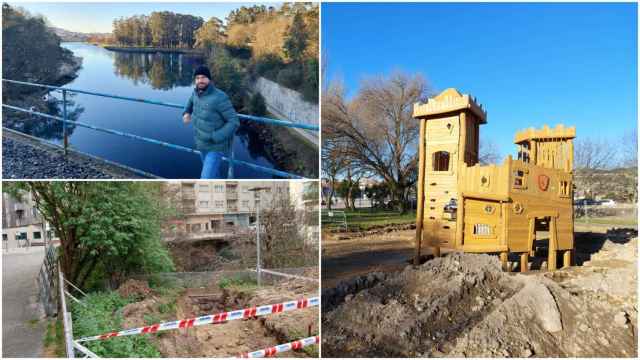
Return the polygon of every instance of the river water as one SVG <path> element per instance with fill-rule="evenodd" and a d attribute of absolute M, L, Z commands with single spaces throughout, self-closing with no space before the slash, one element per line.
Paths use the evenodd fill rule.
<path fill-rule="evenodd" d="M 109 51 L 100 47 L 82 43 L 62 43 L 65 47 L 84 60 L 76 78 L 65 87 L 118 95 L 181 104 L 185 104 L 193 89 L 192 80 L 193 69 L 202 63 L 202 59 L 192 55 L 173 53 L 157 53 L 153 54 Z M 180 109 L 82 94 L 73 94 L 68 110 L 74 120 L 193 148 L 195 147 L 192 126 L 183 124 Z M 167 178 L 178 179 L 199 178 L 201 165 L 198 155 L 77 126 L 72 129 L 69 139 L 70 145 L 75 149 Z M 262 142 L 258 135 L 241 126 L 234 137 L 234 158 L 270 168 L 275 167 L 268 159 Z M 61 132 L 60 123 L 47 121 L 51 128 L 34 127 L 21 130 L 57 143 L 61 143 Z M 237 164 L 234 169 L 235 178 L 273 178 L 266 173 Z"/>

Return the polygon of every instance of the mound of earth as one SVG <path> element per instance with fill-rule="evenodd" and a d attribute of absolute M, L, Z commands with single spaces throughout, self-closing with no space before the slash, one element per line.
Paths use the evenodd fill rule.
<path fill-rule="evenodd" d="M 571 268 L 553 273 L 514 274 L 502 272 L 497 257 L 485 255 L 452 253 L 445 257 L 432 260 L 417 268 L 409 267 L 396 274 L 376 274 L 355 279 L 323 293 L 323 357 L 422 357 L 441 356 L 464 357 L 560 357 L 637 356 L 637 310 L 635 306 L 635 251 L 637 241 L 622 245 L 604 245 L 601 255 L 593 254 L 592 264 L 609 252 L 608 261 L 616 261 L 618 266 L 586 270 L 592 266 Z M 619 293 L 600 286 L 586 286 L 576 279 L 587 277 L 579 272 L 596 273 L 605 278 L 622 277 L 616 285 L 627 289 Z"/>
<path fill-rule="evenodd" d="M 143 299 L 152 294 L 153 292 L 146 281 L 137 280 L 133 279 L 129 279 L 120 286 L 117 291 L 119 295 L 125 298 L 132 297 L 139 299 Z"/>
<path fill-rule="evenodd" d="M 224 323 L 162 332 L 149 336 L 150 341 L 155 344 L 163 357 L 233 357 L 245 352 L 249 352 L 307 337 L 310 329 L 312 335 L 318 334 L 318 306 L 251 319 L 231 321 Z M 188 318 L 257 306 L 266 305 L 317 295 L 317 284 L 297 280 L 282 282 L 275 285 L 258 288 L 248 286 L 236 288 L 232 287 L 221 289 L 213 282 L 208 287 L 186 289 L 170 300 L 174 305 L 170 313 L 160 311 L 162 305 L 166 308 L 169 300 L 161 295 L 150 296 L 141 301 L 127 305 L 121 310 L 125 328 L 151 325 L 150 318 L 165 321 Z M 277 357 L 309 357 L 305 351 L 279 353 Z"/>

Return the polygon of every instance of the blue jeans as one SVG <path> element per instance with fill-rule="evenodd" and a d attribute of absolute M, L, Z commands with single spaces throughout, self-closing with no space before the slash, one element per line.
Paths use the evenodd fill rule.
<path fill-rule="evenodd" d="M 202 169 L 201 175 L 201 179 L 226 179 L 228 174 L 228 162 L 222 159 L 223 154 L 218 152 L 208 151 L 201 151 L 201 160 L 203 164 Z"/>

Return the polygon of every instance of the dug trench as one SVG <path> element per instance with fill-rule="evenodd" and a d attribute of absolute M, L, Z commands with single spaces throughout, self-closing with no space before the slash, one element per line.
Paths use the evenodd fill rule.
<path fill-rule="evenodd" d="M 198 288 L 177 289 L 176 291 L 160 292 L 149 288 L 145 282 L 130 279 L 120 287 L 119 291 L 122 296 L 137 296 L 140 301 L 127 305 L 119 310 L 124 320 L 123 325 L 126 329 L 149 325 L 153 323 L 182 319 L 257 306 L 272 304 L 317 295 L 316 285 L 290 281 L 284 281 L 272 286 L 264 286 L 259 288 L 254 285 L 240 284 L 221 287 L 220 283 Z M 318 307 L 302 309 L 244 320 L 230 321 L 220 324 L 159 332 L 149 336 L 149 340 L 159 351 L 163 357 L 231 357 L 318 334 Z M 310 357 L 318 353 L 313 346 L 296 352 L 276 354 L 280 356 Z"/>
<path fill-rule="evenodd" d="M 341 282 L 335 287 L 323 290 L 322 297 L 323 357 L 585 357 L 626 357 L 637 356 L 637 305 L 636 282 L 637 238 L 625 243 L 608 241 L 581 266 L 550 272 L 511 273 L 503 272 L 497 257 L 488 255 L 453 253 L 429 261 L 418 267 L 408 266 L 400 272 L 374 273 Z"/>

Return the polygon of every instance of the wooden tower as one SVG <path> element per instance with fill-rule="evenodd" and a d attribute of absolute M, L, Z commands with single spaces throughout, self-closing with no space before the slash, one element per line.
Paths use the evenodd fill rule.
<path fill-rule="evenodd" d="M 453 89 L 448 89 L 423 104 L 415 104 L 413 116 L 420 121 L 418 188 L 418 206 L 416 228 L 416 251 L 415 262 L 418 264 L 422 247 L 431 247 L 433 254 L 439 256 L 441 247 L 467 252 L 499 253 L 505 269 L 511 252 L 519 255 L 522 272 L 528 269 L 529 256 L 536 256 L 536 249 L 543 246 L 536 235 L 540 231 L 548 232 L 548 269 L 553 270 L 557 265 L 557 253 L 562 252 L 563 265 L 570 266 L 573 248 L 573 140 L 576 128 L 559 125 L 554 128 L 529 129 L 516 133 L 515 143 L 518 148 L 518 158 L 507 157 L 502 164 L 478 165 L 479 137 L 479 126 L 486 123 L 486 113 L 474 99 Z"/>
<path fill-rule="evenodd" d="M 458 198 L 459 169 L 464 166 L 472 166 L 478 162 L 479 140 L 479 126 L 486 123 L 486 113 L 478 103 L 469 95 L 463 95 L 453 88 L 450 88 L 423 104 L 415 104 L 413 114 L 420 122 L 419 168 L 418 193 L 425 196 L 418 196 L 418 213 L 425 221 L 417 224 L 417 231 L 424 235 L 417 242 L 417 252 L 422 245 L 433 247 L 434 254 L 439 255 L 441 246 L 448 247 L 455 247 L 458 228 L 455 208 Z"/>

